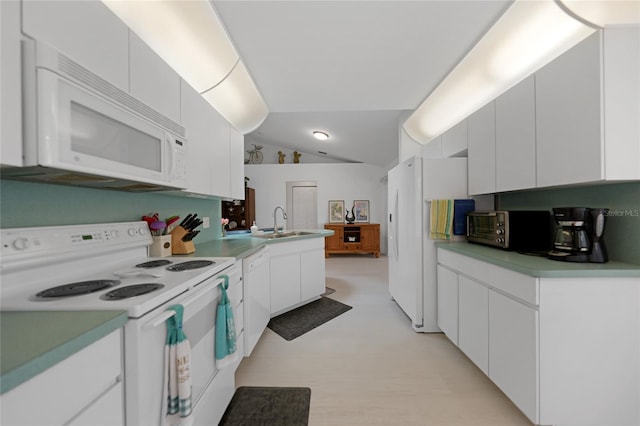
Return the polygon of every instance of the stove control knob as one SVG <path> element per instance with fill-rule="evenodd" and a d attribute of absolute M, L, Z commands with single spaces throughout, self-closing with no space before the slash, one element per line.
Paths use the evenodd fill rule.
<path fill-rule="evenodd" d="M 129 228 L 127 232 L 129 236 L 133 237 L 134 236 L 136 235 L 136 229 L 132 228 Z"/>
<path fill-rule="evenodd" d="M 145 227 L 140 227 L 142 228 L 139 228 L 139 234 L 142 235 L 142 236 L 147 234 L 147 229 L 143 228 Z"/>
<path fill-rule="evenodd" d="M 118 238 L 119 236 L 119 231 L 117 230 L 112 230 L 110 233 L 110 237 L 113 238 Z"/>
<path fill-rule="evenodd" d="M 30 247 L 30 243 L 28 239 L 24 237 L 21 237 L 13 241 L 13 247 L 17 250 L 24 250 L 29 248 Z"/>
<path fill-rule="evenodd" d="M 499 235 L 504 233 L 505 232 L 501 229 L 498 229 L 494 232 Z"/>

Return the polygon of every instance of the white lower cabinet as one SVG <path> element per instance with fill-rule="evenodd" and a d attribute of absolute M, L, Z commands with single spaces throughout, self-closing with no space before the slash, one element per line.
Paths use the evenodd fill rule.
<path fill-rule="evenodd" d="M 458 277 L 457 273 L 438 264 L 437 269 L 437 322 L 438 326 L 454 344 L 458 345 Z"/>
<path fill-rule="evenodd" d="M 458 276 L 458 323 L 459 328 L 458 333 L 458 346 L 485 374 L 489 374 L 489 291 L 487 287 L 464 276 Z"/>
<path fill-rule="evenodd" d="M 594 425 L 627 426 L 640 424 L 640 315 L 640 280 L 636 277 L 565 277 L 561 278 L 535 277 L 449 250 L 438 248 L 438 326 L 504 393 L 534 424 L 563 426 Z M 502 262 L 511 254 L 497 251 Z"/>
<path fill-rule="evenodd" d="M 326 281 L 325 278 L 325 257 L 323 248 L 318 248 L 300 253 L 301 292 L 301 300 L 307 300 L 325 292 Z"/>
<path fill-rule="evenodd" d="M 115 426 L 124 424 L 124 412 L 122 370 L 122 331 L 119 329 L 74 354 L 30 380 L 2 395 L 0 403 L 2 407 L 0 423 L 4 425 L 60 425 Z"/>
<path fill-rule="evenodd" d="M 270 259 L 271 304 L 271 312 L 272 314 L 283 310 L 300 302 L 301 298 L 300 293 L 300 257 L 299 253 L 286 253 L 278 255 L 273 252 Z"/>
<path fill-rule="evenodd" d="M 531 420 L 538 424 L 538 311 L 493 290 L 489 290 L 488 332 L 489 377 L 520 409 Z"/>
<path fill-rule="evenodd" d="M 325 290 L 325 271 L 324 238 L 311 238 L 309 239 L 287 242 L 280 242 L 270 245 L 270 273 L 271 295 L 271 317 L 301 305 L 321 295 Z"/>

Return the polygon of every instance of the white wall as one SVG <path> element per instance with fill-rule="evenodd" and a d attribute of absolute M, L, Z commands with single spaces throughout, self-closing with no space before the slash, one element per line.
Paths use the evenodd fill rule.
<path fill-rule="evenodd" d="M 245 176 L 249 177 L 249 187 L 255 188 L 256 200 L 256 222 L 259 227 L 273 227 L 273 211 L 276 206 L 286 206 L 286 181 L 317 181 L 319 229 L 323 227 L 328 221 L 328 200 L 345 200 L 345 208 L 351 208 L 353 200 L 370 200 L 370 222 L 381 224 L 381 249 L 386 246 L 386 188 L 386 183 L 381 181 L 386 175 L 386 170 L 377 166 L 361 163 L 336 163 L 334 164 L 281 164 L 245 165 Z M 284 222 L 279 218 L 279 224 Z"/>

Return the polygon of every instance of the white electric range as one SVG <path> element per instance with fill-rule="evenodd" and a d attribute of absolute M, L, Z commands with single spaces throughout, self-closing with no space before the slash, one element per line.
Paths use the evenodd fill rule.
<path fill-rule="evenodd" d="M 234 258 L 212 258 L 189 256 L 175 256 L 160 258 L 147 258 L 147 246 L 151 244 L 152 239 L 146 222 L 129 222 L 86 225 L 1 229 L 2 256 L 0 263 L 2 297 L 0 303 L 2 310 L 127 310 L 130 318 L 139 318 L 233 264 Z"/>
<path fill-rule="evenodd" d="M 162 424 L 165 382 L 164 369 L 165 321 L 175 313 L 170 307 L 178 303 L 184 307 L 183 328 L 192 346 L 192 393 L 195 419 L 199 423 L 216 424 L 228 401 L 215 405 L 222 386 L 225 395 L 233 393 L 233 373 L 220 374 L 214 356 L 216 311 L 221 294 L 219 287 L 225 274 L 236 287 L 229 290 L 230 299 L 242 300 L 241 282 L 242 270 L 232 257 L 173 256 L 161 258 L 147 258 L 147 247 L 153 242 L 146 221 L 65 226 L 0 229 L 1 256 L 0 261 L 0 308 L 5 311 L 66 311 L 117 310 L 127 311 L 129 320 L 123 328 L 123 368 L 125 380 L 125 425 Z M 237 312 L 238 335 L 242 329 L 242 312 Z"/>

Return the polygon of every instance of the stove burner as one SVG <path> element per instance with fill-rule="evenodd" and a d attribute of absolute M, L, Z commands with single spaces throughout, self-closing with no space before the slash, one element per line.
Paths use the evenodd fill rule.
<path fill-rule="evenodd" d="M 189 261 L 173 265 L 166 268 L 167 270 L 174 271 L 182 271 L 200 268 L 205 267 L 211 265 L 215 263 L 214 261 L 204 260 L 198 260 L 196 261 Z"/>
<path fill-rule="evenodd" d="M 161 284 L 149 283 L 139 284 L 134 285 L 126 286 L 116 289 L 110 291 L 101 296 L 101 299 L 110 301 L 119 300 L 130 298 L 146 294 L 154 291 L 164 287 L 165 286 Z"/>
<path fill-rule="evenodd" d="M 150 261 L 135 265 L 135 267 L 142 268 L 154 268 L 156 267 L 168 265 L 172 263 L 171 261 L 164 259 L 166 260 L 158 260 Z"/>
<path fill-rule="evenodd" d="M 54 298 L 80 295 L 87 294 L 102 290 L 106 288 L 112 287 L 121 283 L 119 280 L 92 280 L 90 281 L 79 282 L 62 285 L 44 290 L 36 294 L 36 297 L 45 298 Z"/>

